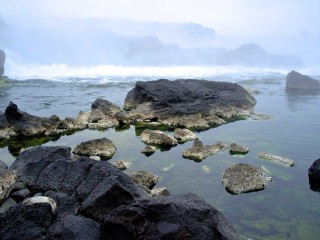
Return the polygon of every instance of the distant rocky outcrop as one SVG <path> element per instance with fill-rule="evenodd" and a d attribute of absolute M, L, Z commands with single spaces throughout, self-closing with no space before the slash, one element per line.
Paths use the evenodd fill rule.
<path fill-rule="evenodd" d="M 286 89 L 289 90 L 320 90 L 320 81 L 312 78 L 306 75 L 303 75 L 298 72 L 294 71 L 292 71 L 286 75 Z"/>
<path fill-rule="evenodd" d="M 1 77 L 4 73 L 4 65 L 6 57 L 4 51 L 0 49 L 0 75 Z"/>
<path fill-rule="evenodd" d="M 218 82 L 202 80 L 179 80 L 171 81 L 164 79 L 145 82 L 137 82 L 135 88 L 128 93 L 125 100 L 125 108 L 130 110 L 131 115 L 139 119 L 146 120 L 157 121 L 169 126 L 204 129 L 220 124 L 225 123 L 224 119 L 230 119 L 234 117 L 247 116 L 251 114 L 256 101 L 244 88 L 237 84 L 225 82 Z"/>

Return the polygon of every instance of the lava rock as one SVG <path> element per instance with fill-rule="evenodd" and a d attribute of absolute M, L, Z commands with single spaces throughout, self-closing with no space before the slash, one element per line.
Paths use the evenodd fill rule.
<path fill-rule="evenodd" d="M 144 186 L 149 189 L 152 189 L 156 184 L 159 180 L 160 177 L 152 174 L 151 172 L 143 171 L 131 171 L 127 174 L 138 184 L 140 184 Z"/>
<path fill-rule="evenodd" d="M 204 146 L 201 141 L 198 141 L 196 140 L 193 145 L 192 148 L 188 149 L 185 149 L 182 153 L 183 158 L 184 158 L 200 162 L 207 157 L 212 155 L 218 152 L 220 149 L 219 145 L 216 144 L 212 145 L 206 145 Z"/>
<path fill-rule="evenodd" d="M 263 190 L 268 183 L 271 182 L 272 178 L 268 176 L 259 169 L 255 167 L 248 164 L 240 163 L 228 168 L 223 174 L 222 178 L 222 182 L 227 191 L 232 194 L 237 194 L 250 192 L 255 191 Z"/>
<path fill-rule="evenodd" d="M 175 146 L 178 144 L 177 140 L 166 134 L 161 131 L 157 130 L 150 130 L 146 129 L 148 130 L 144 130 L 140 135 L 141 140 L 147 144 L 156 145 L 167 147 L 170 147 Z"/>
<path fill-rule="evenodd" d="M 314 162 L 310 167 L 308 171 L 309 180 L 310 188 L 315 191 L 320 191 L 320 158 L 315 161 Z"/>
<path fill-rule="evenodd" d="M 234 155 L 237 154 L 241 154 L 243 155 L 248 153 L 249 152 L 249 148 L 245 146 L 241 146 L 235 143 L 232 143 L 230 146 L 230 154 Z"/>
<path fill-rule="evenodd" d="M 73 151 L 74 154 L 88 156 L 98 156 L 105 159 L 109 159 L 113 156 L 116 151 L 116 148 L 112 141 L 106 138 L 102 138 L 100 139 L 96 139 L 84 142 L 80 143 L 82 144 L 77 145 Z"/>
<path fill-rule="evenodd" d="M 14 185 L 16 181 L 16 175 L 11 171 L 1 168 L 0 169 L 0 203 L 4 201 L 9 195 L 14 186 Z"/>
<path fill-rule="evenodd" d="M 198 124 L 196 120 L 204 120 L 201 124 L 210 127 L 210 122 L 216 122 L 212 119 L 206 119 L 206 117 L 214 116 L 218 119 L 225 118 L 231 118 L 237 116 L 248 116 L 252 114 L 252 109 L 256 102 L 255 100 L 244 88 L 237 84 L 225 82 L 218 82 L 202 80 L 179 80 L 171 81 L 164 79 L 155 81 L 137 82 L 135 87 L 127 95 L 125 101 L 125 108 L 130 110 L 130 114 L 135 117 L 145 119 L 157 119 L 158 121 L 165 120 L 169 123 L 172 118 L 195 115 L 195 126 Z M 194 126 L 191 124 L 188 128 Z"/>
<path fill-rule="evenodd" d="M 51 210 L 51 205 L 43 203 L 37 203 L 39 204 L 27 205 L 18 205 L 15 207 L 11 208 L 5 213 L 0 215 L 0 240 L 17 240 L 21 239 L 28 240 L 33 240 L 37 239 L 42 240 L 48 239 L 48 230 L 52 222 L 53 218 L 53 214 Z"/>
<path fill-rule="evenodd" d="M 135 239 L 188 239 L 199 240 L 210 239 L 239 240 L 240 238 L 238 234 L 217 209 L 211 206 L 202 199 L 196 195 L 190 193 L 181 195 L 157 197 L 147 200 L 140 200 L 135 202 L 128 206 L 121 206 L 113 211 L 105 217 L 101 226 L 101 239 L 120 239 L 124 240 Z"/>
<path fill-rule="evenodd" d="M 49 233 L 50 239 L 55 240 L 95 240 L 100 239 L 100 227 L 98 223 L 91 219 L 86 218 L 81 216 L 77 216 L 69 214 L 67 214 L 59 217 L 49 229 Z"/>
<path fill-rule="evenodd" d="M 146 156 L 150 156 L 154 153 L 156 152 L 156 147 L 148 145 L 140 152 L 142 153 L 146 155 Z"/>
<path fill-rule="evenodd" d="M 174 130 L 174 138 L 178 140 L 178 141 L 183 143 L 184 142 L 190 141 L 193 140 L 197 140 L 198 138 L 193 132 L 188 129 L 184 129 L 178 128 Z"/>
<path fill-rule="evenodd" d="M 0 214 L 3 213 L 7 212 L 10 208 L 15 207 L 17 204 L 15 200 L 10 197 L 6 199 L 0 206 Z"/>
<path fill-rule="evenodd" d="M 30 191 L 30 190 L 26 188 L 15 192 L 11 194 L 10 193 L 10 197 L 14 199 L 14 200 L 19 202 L 23 200 L 29 196 L 31 192 Z"/>

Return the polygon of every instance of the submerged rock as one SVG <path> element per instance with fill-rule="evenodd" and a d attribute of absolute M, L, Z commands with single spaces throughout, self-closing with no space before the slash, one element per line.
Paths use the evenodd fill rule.
<path fill-rule="evenodd" d="M 206 145 L 204 146 L 201 141 L 195 141 L 192 147 L 192 148 L 184 150 L 182 153 L 183 158 L 185 158 L 196 161 L 200 162 L 201 161 L 207 157 L 212 155 L 218 152 L 220 149 L 219 145 L 215 144 L 213 145 Z"/>
<path fill-rule="evenodd" d="M 193 132 L 188 129 L 184 129 L 178 128 L 174 130 L 174 138 L 175 138 L 180 142 L 185 142 L 193 140 L 197 140 L 198 138 Z"/>
<path fill-rule="evenodd" d="M 116 148 L 112 141 L 106 138 L 103 138 L 99 139 L 95 139 L 80 143 L 82 144 L 77 145 L 73 151 L 74 154 L 86 156 L 98 156 L 105 159 L 109 159 L 113 156 L 116 151 Z"/>
<path fill-rule="evenodd" d="M 240 237 L 230 224 L 226 221 L 222 214 L 216 209 L 208 204 L 202 199 L 196 195 L 190 193 L 173 196 L 158 197 L 147 200 L 137 201 L 128 206 L 122 206 L 114 210 L 104 218 L 101 228 L 101 239 L 120 239 L 124 240 L 135 239 L 191 239 L 195 240 L 212 239 L 239 240 Z"/>
<path fill-rule="evenodd" d="M 283 157 L 274 155 L 267 153 L 258 153 L 258 157 L 262 158 L 263 159 L 272 161 L 280 164 L 285 165 L 289 167 L 293 167 L 295 164 L 293 160 Z"/>
<path fill-rule="evenodd" d="M 144 130 L 140 135 L 141 140 L 147 144 L 157 145 L 165 147 L 169 147 L 176 146 L 178 143 L 178 141 L 172 137 L 167 134 L 163 133 L 162 131 L 156 130 L 150 130 L 146 129 L 148 130 Z"/>
<path fill-rule="evenodd" d="M 135 88 L 128 93 L 125 100 L 125 108 L 130 110 L 130 114 L 138 118 L 147 119 L 154 119 L 165 124 L 176 127 L 197 128 L 208 128 L 212 125 L 226 123 L 221 118 L 229 119 L 234 117 L 243 116 L 247 116 L 251 114 L 256 101 L 244 88 L 237 84 L 224 82 L 218 82 L 202 80 L 178 80 L 172 81 L 161 79 L 162 80 L 143 82 L 137 82 Z"/>
<path fill-rule="evenodd" d="M 320 81 L 312 78 L 306 75 L 303 75 L 295 71 L 291 71 L 291 72 L 287 74 L 286 79 L 286 89 L 289 90 L 320 90 Z"/>
<path fill-rule="evenodd" d="M 222 178 L 222 182 L 227 191 L 233 194 L 247 193 L 248 192 L 263 190 L 268 183 L 271 182 L 272 178 L 263 173 L 262 170 L 248 164 L 241 163 L 232 166 L 227 169 L 223 174 Z"/>
<path fill-rule="evenodd" d="M 232 143 L 230 146 L 230 154 L 243 154 L 243 155 L 248 153 L 249 152 L 249 148 L 245 146 L 241 146 L 236 144 L 237 143 Z"/>

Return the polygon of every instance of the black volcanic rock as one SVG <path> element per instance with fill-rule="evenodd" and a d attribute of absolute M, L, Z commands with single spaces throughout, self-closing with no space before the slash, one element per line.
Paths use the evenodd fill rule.
<path fill-rule="evenodd" d="M 320 90 L 320 81 L 312 78 L 306 75 L 303 75 L 298 72 L 294 71 L 292 71 L 286 75 L 286 89 L 289 90 Z"/>
<path fill-rule="evenodd" d="M 53 215 L 51 207 L 49 204 L 37 203 L 38 204 L 26 205 L 18 205 L 15 207 L 11 208 L 4 214 L 0 214 L 0 240 L 18 240 L 22 239 L 27 240 L 32 240 L 39 239 L 43 240 L 48 239 L 47 231 L 51 224 L 53 219 Z"/>
<path fill-rule="evenodd" d="M 0 49 L 0 75 L 1 77 L 4 73 L 4 65 L 6 57 L 4 51 Z"/>
<path fill-rule="evenodd" d="M 310 188 L 315 191 L 320 191 L 320 158 L 319 158 L 312 164 L 308 171 L 309 179 Z"/>
<path fill-rule="evenodd" d="M 149 195 L 140 187 L 126 174 L 122 172 L 110 163 L 104 161 L 98 162 L 89 158 L 83 157 L 75 161 L 70 159 L 70 148 L 62 147 L 38 147 L 24 150 L 10 168 L 17 173 L 20 181 L 23 181 L 30 190 L 34 192 L 41 192 L 52 191 L 66 193 L 77 200 L 79 205 L 79 211 L 84 215 L 97 220 L 101 219 L 104 215 L 120 205 L 129 203 L 133 200 L 143 198 L 149 198 Z"/>
<path fill-rule="evenodd" d="M 202 118 L 207 122 L 209 121 L 208 117 L 213 116 L 217 116 L 221 118 L 231 118 L 237 116 L 250 115 L 256 101 L 244 88 L 237 84 L 225 82 L 218 82 L 202 80 L 179 80 L 171 81 L 164 79 L 145 82 L 137 82 L 135 88 L 128 93 L 125 100 L 125 108 L 131 110 L 130 113 L 138 118 L 146 119 L 165 120 L 163 119 L 182 117 L 171 124 L 179 127 L 183 117 L 188 116 L 197 116 L 191 120 L 194 122 Z"/>
<path fill-rule="evenodd" d="M 130 205 L 122 206 L 114 210 L 104 218 L 101 228 L 101 239 L 109 240 L 114 239 L 128 240 L 135 239 L 165 239 L 204 240 L 208 239 L 227 240 L 238 240 L 241 238 L 233 228 L 225 219 L 219 211 L 194 194 L 189 193 L 181 195 L 158 197 L 146 200 L 140 200 Z"/>

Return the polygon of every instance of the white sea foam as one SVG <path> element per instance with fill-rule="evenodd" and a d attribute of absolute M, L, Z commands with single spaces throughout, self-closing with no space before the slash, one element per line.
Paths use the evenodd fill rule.
<path fill-rule="evenodd" d="M 216 78 L 220 77 L 224 80 L 224 78 L 235 79 L 243 79 L 255 77 L 272 76 L 277 76 L 286 75 L 291 69 L 254 68 L 235 66 L 190 66 L 156 67 L 142 67 L 120 66 L 109 65 L 87 66 L 80 66 L 75 67 L 64 64 L 43 65 L 35 64 L 20 65 L 9 60 L 6 63 L 6 74 L 9 78 L 18 80 L 35 79 L 42 79 L 58 81 L 70 81 L 74 80 L 81 81 L 92 81 L 92 79 L 99 80 L 99 83 L 103 83 L 112 81 L 128 81 L 128 77 L 132 79 L 141 77 L 160 78 Z M 311 74 L 315 72 L 315 68 L 304 69 L 304 74 Z"/>

